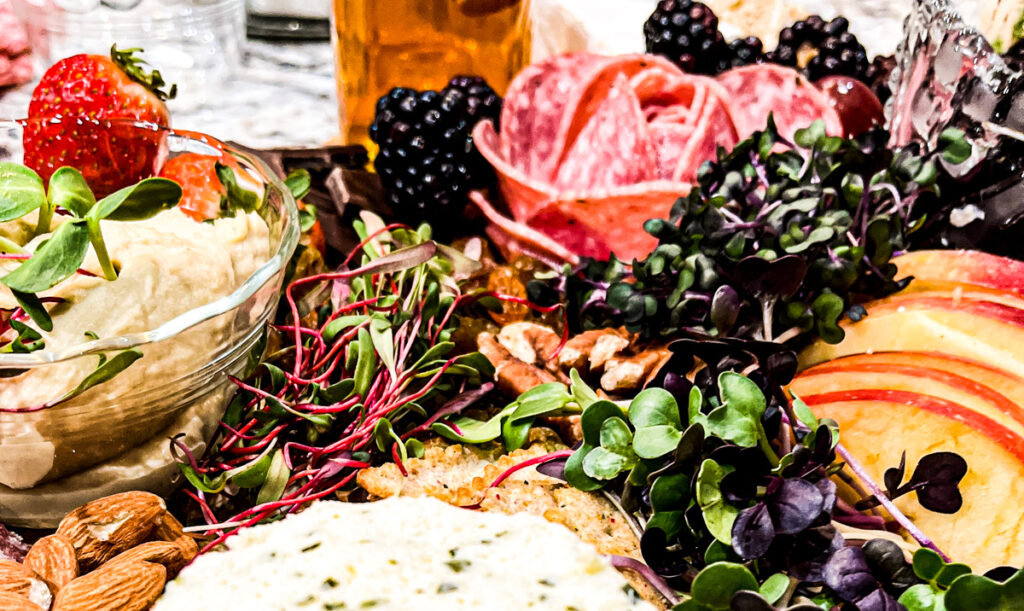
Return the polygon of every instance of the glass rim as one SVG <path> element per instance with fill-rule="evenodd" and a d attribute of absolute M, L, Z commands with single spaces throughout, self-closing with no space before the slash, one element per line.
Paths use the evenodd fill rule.
<path fill-rule="evenodd" d="M 270 257 L 230 294 L 187 311 L 150 330 L 90 340 L 58 350 L 40 350 L 22 354 L 10 353 L 0 354 L 0 370 L 17 368 L 22 369 L 68 361 L 85 356 L 146 346 L 174 337 L 206 321 L 236 309 L 259 290 L 287 265 L 298 243 L 299 235 L 298 208 L 292 194 L 267 164 L 257 157 L 200 132 L 180 131 L 146 122 L 128 119 L 95 119 L 87 117 L 66 117 L 58 116 L 32 119 L 0 119 L 0 129 L 8 129 L 42 121 L 57 122 L 69 119 L 92 122 L 101 125 L 119 125 L 158 132 L 200 143 L 207 147 L 228 153 L 252 166 L 267 187 L 277 190 L 283 198 L 283 214 L 285 221 L 279 244 Z"/>

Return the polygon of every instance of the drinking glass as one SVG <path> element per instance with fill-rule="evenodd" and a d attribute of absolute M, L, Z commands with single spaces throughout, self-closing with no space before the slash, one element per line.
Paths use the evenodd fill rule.
<path fill-rule="evenodd" d="M 512 77 L 530 60 L 530 0 L 334 0 L 332 36 L 335 51 L 341 133 L 348 143 L 366 143 L 377 99 L 394 86 L 422 89 L 442 89 L 453 75 L 481 75 L 499 94 L 503 93 Z"/>

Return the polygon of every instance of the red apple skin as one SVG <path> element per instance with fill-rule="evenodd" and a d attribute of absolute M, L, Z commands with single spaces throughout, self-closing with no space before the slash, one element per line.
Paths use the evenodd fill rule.
<path fill-rule="evenodd" d="M 921 290 L 929 286 L 969 285 L 994 290 L 1007 291 L 1024 297 L 1024 262 L 973 250 L 924 250 L 909 252 L 892 260 L 899 267 L 897 277 L 913 276 L 915 280 L 910 283 L 910 290 Z"/>
<path fill-rule="evenodd" d="M 824 393 L 801 398 L 810 407 L 825 404 L 862 401 L 872 401 L 907 404 L 964 424 L 983 434 L 998 445 L 1008 451 L 1024 466 L 1024 438 L 989 418 L 958 404 L 934 397 L 905 391 L 866 389 Z"/>
<path fill-rule="evenodd" d="M 810 368 L 799 375 L 790 385 L 790 392 L 800 396 L 812 392 L 853 391 L 875 389 L 913 391 L 924 395 L 957 403 L 980 414 L 990 418 L 1009 429 L 1018 436 L 1024 436 L 1024 408 L 1011 398 L 976 380 L 948 371 L 915 365 L 897 364 L 890 362 L 871 362 L 872 355 L 861 355 L 862 359 L 856 362 L 840 359 Z"/>
<path fill-rule="evenodd" d="M 857 136 L 869 130 L 873 127 L 883 125 L 885 121 L 883 108 L 877 97 L 865 84 L 858 80 L 847 76 L 827 76 L 816 83 L 820 90 L 824 93 L 839 116 L 844 129 L 844 135 L 848 137 Z"/>

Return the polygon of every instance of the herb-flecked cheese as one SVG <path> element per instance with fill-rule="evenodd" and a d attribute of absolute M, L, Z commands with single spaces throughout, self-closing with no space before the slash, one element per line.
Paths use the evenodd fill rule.
<path fill-rule="evenodd" d="M 318 502 L 301 513 L 270 524 L 248 528 L 228 541 L 229 550 L 202 555 L 169 584 L 154 610 L 241 609 L 252 611 L 300 610 L 315 611 L 371 609 L 474 610 L 531 609 L 557 611 L 651 611 L 649 603 L 639 601 L 610 562 L 563 527 L 529 514 L 508 515 L 459 509 L 433 499 L 396 497 L 373 503 Z"/>

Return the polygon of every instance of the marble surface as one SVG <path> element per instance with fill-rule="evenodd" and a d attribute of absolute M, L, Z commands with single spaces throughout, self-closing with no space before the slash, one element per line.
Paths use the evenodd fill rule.
<path fill-rule="evenodd" d="M 200 131 L 255 147 L 321 144 L 337 136 L 337 110 L 331 47 L 325 42 L 277 44 L 250 40 L 243 51 L 243 65 L 236 69 L 233 77 L 223 82 L 209 83 L 205 105 L 196 106 L 176 101 L 170 103 L 175 127 Z M 588 49 L 606 53 L 634 52 L 643 50 L 642 24 L 658 0 L 533 0 L 535 28 L 535 58 L 562 51 Z M 851 17 L 852 27 L 873 53 L 888 53 L 895 47 L 910 0 L 736 0 L 735 5 L 747 2 L 791 2 L 807 13 L 836 14 L 840 8 Z M 0 117 L 24 117 L 32 86 L 26 86 L 0 95 Z"/>

